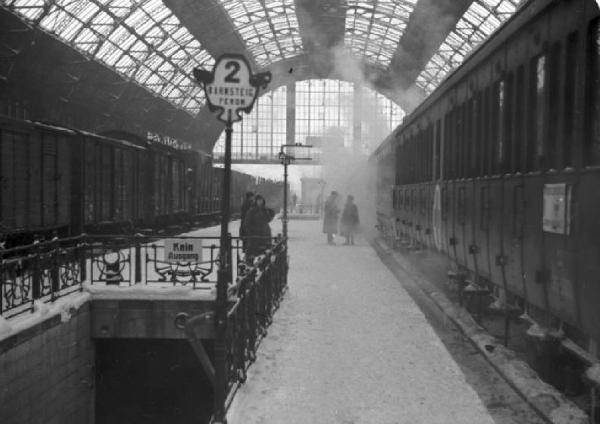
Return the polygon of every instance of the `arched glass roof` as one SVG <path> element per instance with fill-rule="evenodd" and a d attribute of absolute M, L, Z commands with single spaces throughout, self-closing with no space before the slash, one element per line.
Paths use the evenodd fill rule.
<path fill-rule="evenodd" d="M 266 66 L 275 61 L 291 57 L 301 53 L 302 45 L 295 9 L 294 0 L 219 0 L 229 15 L 234 27 L 245 42 L 248 50 L 253 56 L 258 66 Z"/>
<path fill-rule="evenodd" d="M 451 71 L 461 64 L 471 51 L 490 36 L 504 22 L 513 15 L 519 4 L 524 0 L 475 0 L 461 18 L 442 44 L 437 53 L 433 55 L 416 80 L 416 84 L 422 88 L 428 93 L 432 92 L 444 79 Z"/>
<path fill-rule="evenodd" d="M 205 67 L 213 64 L 213 59 L 165 5 L 162 0 L 2 0 L 8 7 L 81 51 L 88 56 L 109 66 L 125 77 L 140 84 L 159 96 L 192 113 L 198 112 L 203 103 L 203 95 L 191 75 L 192 69 L 197 66 Z"/>
<path fill-rule="evenodd" d="M 193 114 L 197 113 L 204 104 L 204 95 L 192 76 L 192 68 L 197 67 L 211 68 L 215 61 L 209 52 L 218 52 L 210 31 L 205 32 L 207 39 L 199 40 L 190 31 L 165 4 L 165 0 L 0 0 L 0 5 L 20 15 L 35 26 L 39 26 L 89 57 L 106 65 L 124 77 L 145 87 L 156 95 Z M 232 26 L 224 30 L 237 33 L 247 48 L 247 53 L 259 67 L 304 53 L 302 39 L 310 36 L 314 29 L 309 20 L 319 16 L 301 17 L 301 23 L 296 13 L 297 0 L 188 0 L 201 2 L 200 10 L 210 14 L 216 11 L 227 16 Z M 331 7 L 328 12 L 335 18 L 345 22 L 344 47 L 384 72 L 388 69 L 413 12 L 419 5 L 419 0 L 339 0 L 342 7 Z M 484 40 L 503 22 L 514 13 L 521 0 L 475 0 L 417 78 L 416 84 L 430 93 L 448 73 L 462 62 L 472 49 Z M 317 27 L 322 31 L 329 31 L 330 27 Z M 216 29 L 213 37 L 219 37 Z M 205 42 L 209 48 L 202 47 Z"/>
<path fill-rule="evenodd" d="M 362 56 L 371 63 L 384 68 L 388 66 L 397 48 L 398 43 L 406 26 L 417 0 L 347 0 L 348 8 L 345 19 L 345 35 L 344 42 L 346 46 L 350 47 L 355 54 Z"/>

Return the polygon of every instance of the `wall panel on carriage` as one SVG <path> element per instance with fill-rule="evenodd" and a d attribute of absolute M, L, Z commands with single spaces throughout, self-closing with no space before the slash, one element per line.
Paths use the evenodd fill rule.
<path fill-rule="evenodd" d="M 28 227 L 28 175 L 29 173 L 28 154 L 27 135 L 13 132 L 12 137 L 12 141 L 14 144 L 14 184 L 15 186 L 14 211 L 16 227 L 20 229 L 24 229 Z"/>
<path fill-rule="evenodd" d="M 0 198 L 2 200 L 0 218 L 0 223 L 4 227 L 10 229 L 14 228 L 16 224 L 14 210 L 15 187 L 14 176 L 14 152 L 13 133 L 8 131 L 2 131 L 0 158 L 0 184 L 2 192 Z"/>
<path fill-rule="evenodd" d="M 84 192 L 83 198 L 84 210 L 84 224 L 90 224 L 95 221 L 97 212 L 97 197 L 96 184 L 98 172 L 97 167 L 97 159 L 95 143 L 87 139 L 86 138 L 84 149 L 83 148 L 84 162 L 83 172 L 84 178 L 83 186 Z"/>
<path fill-rule="evenodd" d="M 107 221 L 111 219 L 112 212 L 111 209 L 113 189 L 112 188 L 112 175 L 113 171 L 112 162 L 112 151 L 111 146 L 103 145 L 99 145 L 99 149 L 101 150 L 100 162 L 101 166 L 100 171 L 100 189 L 102 194 L 101 201 L 101 214 L 100 221 Z"/>
<path fill-rule="evenodd" d="M 42 195 L 42 224 L 45 226 L 52 226 L 58 224 L 58 200 L 57 183 L 58 179 L 57 158 L 58 153 L 57 136 L 50 134 L 42 134 L 42 185 L 41 189 Z"/>
<path fill-rule="evenodd" d="M 29 148 L 28 157 L 28 166 L 29 180 L 28 191 L 29 197 L 28 201 L 29 217 L 29 224 L 31 228 L 41 227 L 42 223 L 42 190 L 41 186 L 42 172 L 42 161 L 41 134 L 31 134 L 28 139 Z"/>
<path fill-rule="evenodd" d="M 58 206 L 57 204 L 58 222 L 61 225 L 70 225 L 71 211 L 71 152 L 69 143 L 69 139 L 65 136 L 61 135 L 57 137 L 57 151 L 58 155 L 57 160 L 57 178 L 56 182 L 57 186 L 57 196 Z"/>
<path fill-rule="evenodd" d="M 122 150 L 116 146 L 111 146 L 113 158 L 113 172 L 112 174 L 113 182 L 112 199 L 113 197 L 112 219 L 116 221 L 122 221 L 123 199 L 123 171 Z"/>

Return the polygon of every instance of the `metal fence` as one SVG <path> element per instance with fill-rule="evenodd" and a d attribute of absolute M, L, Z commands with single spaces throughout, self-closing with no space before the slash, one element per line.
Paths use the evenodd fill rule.
<path fill-rule="evenodd" d="M 48 303 L 77 291 L 83 291 L 83 283 L 117 286 L 130 286 L 135 284 L 187 286 L 197 290 L 211 290 L 215 285 L 219 263 L 219 237 L 177 237 L 178 240 L 202 241 L 202 254 L 201 261 L 167 261 L 165 257 L 164 240 L 145 236 L 106 235 L 102 236 L 82 236 L 49 241 L 8 249 L 0 249 L 0 316 L 7 318 L 33 311 L 35 301 Z M 255 266 L 243 252 L 243 240 L 231 236 L 229 240 L 231 252 L 229 257 L 230 282 L 254 270 Z M 281 241 L 280 237 L 271 238 L 271 246 L 277 246 Z"/>
<path fill-rule="evenodd" d="M 165 252 L 166 240 L 158 240 L 143 236 L 82 236 L 74 238 L 56 240 L 0 251 L 0 317 L 9 318 L 34 310 L 35 301 L 50 302 L 84 288 L 83 283 L 109 285 L 115 287 L 126 287 L 143 284 L 147 285 L 188 286 L 195 290 L 213 289 L 216 284 L 219 261 L 219 237 L 176 237 L 180 241 L 201 242 L 201 260 L 192 262 L 169 261 Z M 244 253 L 242 239 L 229 237 L 227 241 L 229 248 L 227 271 L 227 298 L 225 306 L 220 306 L 216 299 L 210 312 L 189 318 L 184 312 L 179 314 L 173 325 L 183 330 L 216 391 L 221 388 L 223 402 L 215 405 L 215 411 L 225 411 L 233 398 L 237 387 L 246 380 L 246 370 L 255 359 L 259 342 L 265 335 L 287 287 L 288 257 L 287 240 L 280 236 L 270 239 L 265 251 L 253 258 Z M 216 323 L 218 309 L 226 318 L 225 337 L 217 340 L 224 352 L 224 363 L 211 360 L 201 340 L 202 334 L 195 331 L 209 321 Z M 220 367 L 223 373 L 215 373 L 215 367 Z"/>
<path fill-rule="evenodd" d="M 233 396 L 236 385 L 243 383 L 246 379 L 246 371 L 248 367 L 256 358 L 256 352 L 259 341 L 267 333 L 267 327 L 271 324 L 274 313 L 278 308 L 287 286 L 287 273 L 288 269 L 287 252 L 287 242 L 282 239 L 273 246 L 257 263 L 250 271 L 239 278 L 236 285 L 236 302 L 228 309 L 228 322 L 226 342 L 227 350 L 227 370 L 228 382 L 227 387 L 229 401 Z"/>
<path fill-rule="evenodd" d="M 0 251 L 0 316 L 7 318 L 33 310 L 35 300 L 50 302 L 74 292 L 82 290 L 82 283 L 86 278 L 86 244 L 83 237 L 78 237 L 38 243 Z"/>

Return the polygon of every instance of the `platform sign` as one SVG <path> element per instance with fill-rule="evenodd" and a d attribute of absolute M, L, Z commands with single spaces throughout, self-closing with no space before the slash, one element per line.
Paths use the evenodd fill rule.
<path fill-rule="evenodd" d="M 164 240 L 164 261 L 168 263 L 177 264 L 198 263 L 202 262 L 202 239 L 197 239 L 170 238 Z"/>
<path fill-rule="evenodd" d="M 231 261 L 232 252 L 229 231 L 231 180 L 231 151 L 233 123 L 242 120 L 241 112 L 250 113 L 261 88 L 265 90 L 271 79 L 271 72 L 252 74 L 250 66 L 244 56 L 237 54 L 223 54 L 216 61 L 212 71 L 197 68 L 193 70 L 194 77 L 204 90 L 208 106 L 211 111 L 218 112 L 217 119 L 225 124 L 225 148 L 221 208 L 221 223 L 219 257 L 219 267 L 217 275 L 216 305 L 214 317 L 215 328 L 214 357 L 214 409 L 212 423 L 225 423 L 228 376 L 226 356 L 228 315 L 228 285 L 232 278 Z M 184 252 L 176 252 L 181 255 L 193 253 Z"/>
<path fill-rule="evenodd" d="M 545 184 L 543 195 L 543 230 L 547 232 L 566 235 L 569 235 L 570 229 L 570 211 L 571 187 L 564 182 L 559 184 Z"/>
<path fill-rule="evenodd" d="M 197 81 L 203 86 L 210 111 L 219 111 L 217 118 L 222 122 L 231 124 L 242 119 L 241 112 L 250 113 L 261 87 L 265 89 L 271 79 L 271 72 L 252 74 L 249 64 L 244 56 L 235 54 L 224 54 L 218 58 L 212 72 L 206 71 L 199 68 L 194 69 L 194 75 Z"/>

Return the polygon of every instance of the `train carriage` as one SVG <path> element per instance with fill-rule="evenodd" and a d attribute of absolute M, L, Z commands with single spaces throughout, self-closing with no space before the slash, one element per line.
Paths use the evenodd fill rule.
<path fill-rule="evenodd" d="M 185 151 L 121 131 L 111 131 L 99 135 L 48 124 L 0 117 L 0 241 L 4 247 L 31 243 L 36 239 L 47 239 L 83 233 L 126 233 L 141 230 L 182 229 L 193 223 L 204 225 L 215 220 L 220 213 L 223 170 L 213 167 L 210 156 L 201 152 Z M 237 213 L 244 193 L 253 185 L 254 177 L 234 171 L 232 175 L 231 198 L 231 211 Z"/>
<path fill-rule="evenodd" d="M 102 225 L 133 223 L 143 220 L 143 200 L 140 187 L 143 183 L 144 179 L 139 178 L 140 162 L 147 149 L 122 139 L 96 135 L 88 132 L 79 131 L 79 143 L 73 147 L 75 154 L 77 170 L 77 174 L 83 177 L 80 182 L 82 195 L 74 197 L 82 201 L 79 207 L 83 212 L 83 228 L 89 232 Z M 77 224 L 73 230 L 77 233 Z"/>
<path fill-rule="evenodd" d="M 0 222 L 4 238 L 9 239 L 8 244 L 32 242 L 34 233 L 47 236 L 53 234 L 68 235 L 71 215 L 71 165 L 70 144 L 75 136 L 73 131 L 49 125 L 29 123 L 0 118 Z"/>
<path fill-rule="evenodd" d="M 378 186 L 379 198 L 393 200 L 378 203 L 379 215 L 393 224 L 396 237 L 439 250 L 478 281 L 505 291 L 544 327 L 564 327 L 570 336 L 581 340 L 585 348 L 596 349 L 600 340 L 600 280 L 600 107 L 600 15 L 596 3 L 590 0 L 562 1 L 539 0 L 525 3 L 505 25 L 479 48 L 425 100 L 379 148 L 373 158 L 380 166 Z M 395 176 L 394 185 L 389 184 L 387 174 L 393 169 Z"/>

